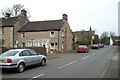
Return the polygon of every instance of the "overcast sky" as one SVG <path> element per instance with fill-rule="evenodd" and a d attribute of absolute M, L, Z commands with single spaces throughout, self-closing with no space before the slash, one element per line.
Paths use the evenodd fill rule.
<path fill-rule="evenodd" d="M 85 30 L 89 30 L 90 26 L 95 30 L 97 34 L 101 35 L 104 31 L 108 31 L 108 32 L 112 31 L 118 34 L 118 3 L 120 0 L 0 0 L 0 17 L 2 16 L 1 13 L 2 8 L 3 10 L 9 7 L 13 7 L 11 6 L 15 4 L 21 4 L 25 6 L 23 7 L 28 9 L 31 16 L 30 21 L 38 21 L 49 20 L 53 20 L 62 19 L 62 14 L 67 14 L 68 16 L 68 21 L 72 30 L 72 31 Z"/>

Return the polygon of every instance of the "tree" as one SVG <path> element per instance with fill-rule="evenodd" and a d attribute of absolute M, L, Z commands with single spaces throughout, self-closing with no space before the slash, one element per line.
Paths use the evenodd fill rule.
<path fill-rule="evenodd" d="M 11 17 L 13 14 L 13 10 L 9 8 L 8 8 L 4 10 L 2 10 L 2 13 L 3 17 L 6 17 L 6 14 L 10 14 Z"/>
<path fill-rule="evenodd" d="M 18 16 L 18 12 L 23 8 L 23 5 L 19 4 L 16 4 L 15 6 L 14 4 L 12 8 L 14 13 L 13 12 L 14 16 Z"/>
<path fill-rule="evenodd" d="M 96 34 L 94 37 L 93 44 L 98 44 L 99 42 L 99 36 Z"/>
<path fill-rule="evenodd" d="M 109 45 L 110 43 L 110 37 L 108 32 L 106 31 L 104 32 L 103 32 L 100 38 L 100 43 L 102 43 L 106 45 Z"/>
<path fill-rule="evenodd" d="M 14 6 L 13 4 L 13 7 L 5 9 L 6 10 L 2 10 L 2 14 L 5 18 L 6 17 L 6 13 L 11 14 L 9 15 L 15 17 L 19 15 L 20 10 L 24 9 L 23 8 L 23 5 L 19 4 L 15 4 Z"/>

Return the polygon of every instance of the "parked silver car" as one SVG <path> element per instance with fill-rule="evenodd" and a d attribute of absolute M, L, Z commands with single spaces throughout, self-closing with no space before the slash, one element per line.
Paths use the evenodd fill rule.
<path fill-rule="evenodd" d="M 11 49 L 13 50 L 9 50 L 0 55 L 0 68 L 4 68 L 6 69 L 10 68 L 8 69 L 16 68 L 18 72 L 23 72 L 26 66 L 35 65 L 35 64 L 39 64 L 43 66 L 46 65 L 46 56 L 42 55 L 39 53 L 38 53 L 35 51 L 31 49 Z"/>

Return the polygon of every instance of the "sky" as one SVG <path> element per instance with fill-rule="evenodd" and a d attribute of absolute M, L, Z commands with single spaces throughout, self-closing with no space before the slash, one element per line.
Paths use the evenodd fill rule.
<path fill-rule="evenodd" d="M 49 20 L 53 20 L 62 19 L 62 14 L 67 14 L 68 18 L 68 21 L 70 26 L 73 32 L 74 31 L 89 30 L 91 25 L 91 28 L 96 31 L 94 32 L 100 36 L 104 31 L 111 32 L 109 31 L 115 32 L 116 35 L 118 35 L 118 3 L 120 0 L 0 0 L 0 17 L 2 17 L 1 11 L 4 10 L 4 9 L 12 7 L 15 4 L 20 4 L 24 5 L 24 9 L 25 8 L 29 11 L 29 15 L 32 16 L 28 19 L 31 21 L 38 21 Z"/>

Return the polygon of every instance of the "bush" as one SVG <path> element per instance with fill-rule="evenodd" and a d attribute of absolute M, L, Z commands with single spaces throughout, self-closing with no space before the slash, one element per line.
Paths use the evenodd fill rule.
<path fill-rule="evenodd" d="M 89 45 L 91 43 L 89 41 L 85 40 L 80 40 L 82 41 L 77 41 L 76 44 L 83 45 Z"/>

